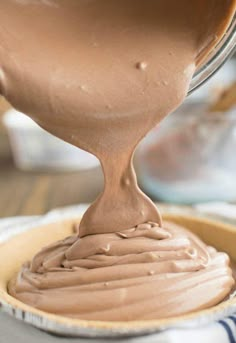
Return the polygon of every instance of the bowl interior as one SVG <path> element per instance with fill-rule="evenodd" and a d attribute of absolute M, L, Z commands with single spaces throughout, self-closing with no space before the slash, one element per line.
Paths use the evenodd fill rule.
<path fill-rule="evenodd" d="M 36 227 L 14 236 L 0 245 L 0 302 L 2 302 L 3 309 L 16 317 L 44 330 L 67 336 L 86 336 L 90 337 L 109 336 L 124 336 L 136 335 L 158 331 L 168 328 L 188 325 L 196 326 L 202 323 L 206 323 L 232 313 L 236 310 L 236 300 L 233 298 L 209 309 L 192 313 L 178 317 L 160 320 L 125 322 L 99 322 L 74 319 L 67 318 L 43 312 L 24 304 L 10 296 L 7 292 L 7 286 L 9 281 L 18 271 L 24 262 L 31 259 L 35 253 L 39 251 L 43 246 L 66 237 L 72 234 L 74 225 L 79 219 L 71 219 Z M 236 262 L 236 229 L 232 226 L 200 218 L 191 217 L 176 215 L 165 214 L 164 219 L 184 226 L 199 236 L 206 243 L 213 246 L 219 250 L 227 252 L 233 261 Z"/>

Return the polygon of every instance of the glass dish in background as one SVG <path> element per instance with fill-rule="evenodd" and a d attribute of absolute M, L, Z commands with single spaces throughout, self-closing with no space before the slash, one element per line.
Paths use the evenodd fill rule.
<path fill-rule="evenodd" d="M 137 155 L 138 173 L 141 184 L 147 193 L 156 199 L 169 202 L 190 204 L 194 203 L 212 201 L 236 201 L 236 195 L 236 110 L 229 113 L 206 113 L 204 109 L 198 106 L 194 109 L 189 104 L 184 110 L 169 117 L 160 125 L 150 133 L 140 146 Z"/>
<path fill-rule="evenodd" d="M 4 114 L 3 122 L 8 132 L 15 164 L 19 169 L 29 171 L 33 170 L 48 171 L 59 171 L 63 172 L 68 171 L 86 170 L 98 166 L 99 162 L 96 157 L 50 134 L 41 128 L 32 120 L 27 116 L 13 109 L 11 109 Z"/>

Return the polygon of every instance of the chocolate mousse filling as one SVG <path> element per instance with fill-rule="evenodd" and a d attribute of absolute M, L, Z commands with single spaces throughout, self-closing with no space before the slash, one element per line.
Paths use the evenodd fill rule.
<path fill-rule="evenodd" d="M 132 161 L 135 148 L 143 137 L 169 113 L 181 104 L 187 94 L 193 74 L 224 34 L 235 12 L 236 0 L 179 0 L 118 0 L 2 0 L 0 14 L 0 91 L 14 107 L 32 117 L 40 126 L 60 138 L 93 154 L 99 158 L 104 172 L 105 183 L 103 192 L 87 211 L 81 221 L 78 234 L 45 248 L 35 256 L 31 262 L 25 264 L 17 276 L 9 285 L 10 294 L 22 301 L 41 310 L 66 316 L 92 320 L 125 320 L 165 318 L 213 306 L 223 300 L 230 291 L 234 283 L 227 255 L 207 246 L 191 233 L 173 224 L 162 222 L 161 216 L 154 204 L 138 187 Z"/>

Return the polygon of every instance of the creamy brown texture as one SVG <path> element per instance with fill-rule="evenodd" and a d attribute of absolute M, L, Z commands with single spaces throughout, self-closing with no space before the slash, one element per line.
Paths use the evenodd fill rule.
<path fill-rule="evenodd" d="M 71 237 L 47 247 L 34 257 L 33 261 L 25 265 L 15 280 L 10 285 L 11 294 L 24 302 L 42 310 L 67 316 L 83 319 L 112 321 L 166 318 L 211 306 L 221 301 L 230 291 L 234 283 L 228 265 L 229 259 L 226 254 L 217 252 L 214 248 L 208 247 L 194 235 L 186 230 L 174 224 L 164 223 L 164 229 L 153 223 L 147 223 L 121 232 L 93 235 L 89 235 L 80 240 L 77 236 Z"/>
<path fill-rule="evenodd" d="M 155 222 L 161 226 L 161 218 L 154 204 L 142 193 L 138 187 L 132 163 L 134 149 L 147 132 L 183 101 L 196 66 L 222 35 L 228 24 L 235 8 L 235 0 L 195 0 L 168 1 L 164 0 L 1 0 L 0 23 L 0 88 L 3 95 L 18 109 L 28 114 L 40 125 L 55 135 L 96 155 L 100 160 L 104 171 L 105 181 L 104 191 L 86 213 L 81 221 L 79 233 L 81 238 L 71 238 L 44 251 L 35 258 L 30 268 L 26 266 L 18 277 L 17 283 L 11 285 L 10 292 L 18 298 L 44 310 L 82 318 L 107 320 L 146 319 L 178 314 L 215 304 L 224 298 L 233 283 L 226 259 L 216 252 L 207 253 L 207 248 L 197 248 L 198 253 L 185 261 L 181 254 L 179 262 L 176 255 L 182 239 L 181 251 L 195 246 L 196 237 L 188 243 L 181 228 L 175 234 L 171 229 L 151 228 L 132 230 L 130 239 L 122 236 L 125 230 L 146 222 Z M 153 270 L 150 262 L 158 249 L 166 251 L 166 264 L 158 260 Z M 46 272 L 37 260 L 42 258 L 60 269 L 56 271 Z M 214 284 L 211 292 L 206 292 L 205 284 Z M 171 282 L 173 277 L 178 278 L 180 284 Z M 78 258 L 82 265 L 75 269 Z M 178 241 L 177 236 L 182 233 L 182 237 Z M 115 279 L 110 285 L 112 274 Z M 94 268 L 101 263 L 101 269 Z M 222 263 L 215 263 L 220 258 Z M 160 230 L 164 236 L 159 237 Z"/>

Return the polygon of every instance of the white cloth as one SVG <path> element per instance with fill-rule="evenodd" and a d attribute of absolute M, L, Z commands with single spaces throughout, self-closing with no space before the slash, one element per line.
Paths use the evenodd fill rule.
<path fill-rule="evenodd" d="M 197 329 L 180 329 L 170 330 L 157 334 L 133 338 L 113 339 L 115 343 L 182 343 L 186 342 L 197 343 L 236 343 L 236 313 L 235 315 L 225 319 Z M 61 338 L 48 334 L 15 319 L 0 311 L 0 343 L 43 343 L 68 343 L 69 341 L 79 343 L 96 343 L 109 342 L 113 341 L 112 339 L 90 339 L 76 338 L 78 339 Z M 36 220 L 40 220 L 41 223 L 45 221 L 55 221 L 56 218 L 67 218 L 75 216 L 77 217 L 81 215 L 87 207 L 87 205 L 79 205 L 52 211 L 47 215 L 40 217 L 23 217 L 7 218 L 0 220 L 0 232 L 2 240 L 6 240 L 11 230 L 13 230 L 16 235 L 19 227 L 27 229 Z M 219 216 L 219 207 L 217 207 L 217 213 Z M 214 212 L 211 206 L 211 213 Z"/>

